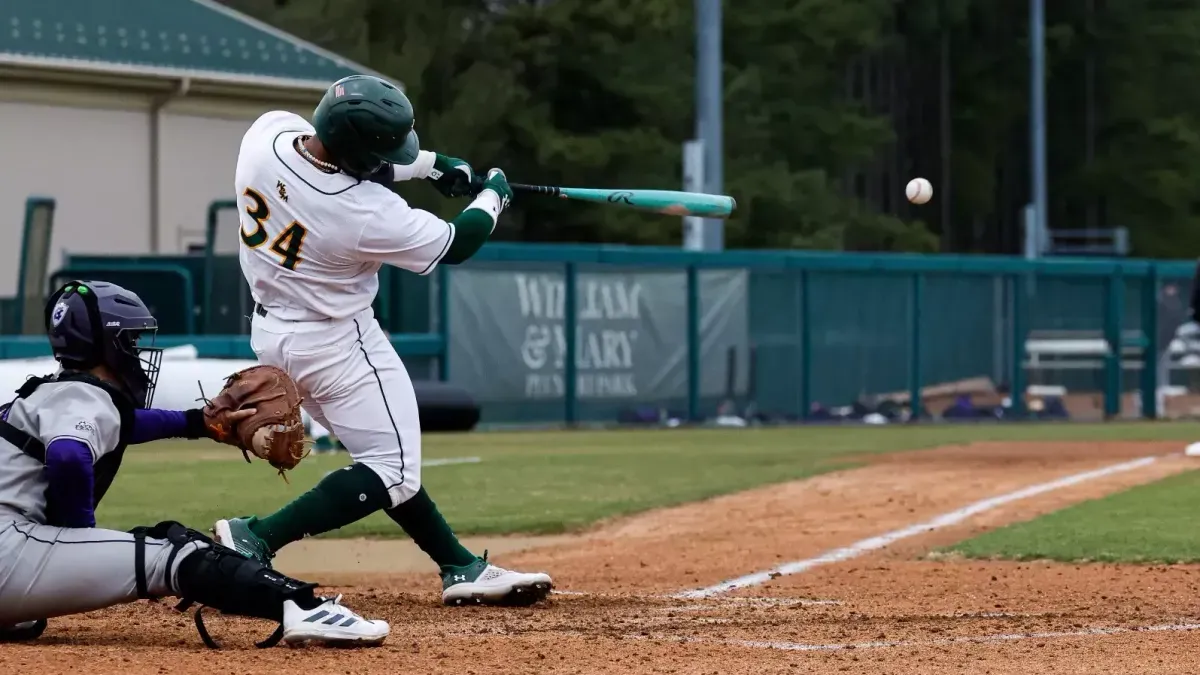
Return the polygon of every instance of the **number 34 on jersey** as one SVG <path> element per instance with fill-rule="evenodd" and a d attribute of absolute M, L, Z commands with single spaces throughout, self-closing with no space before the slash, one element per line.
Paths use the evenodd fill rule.
<path fill-rule="evenodd" d="M 244 209 L 256 225 L 252 232 L 246 232 L 244 225 L 240 231 L 240 237 L 243 244 L 252 249 L 260 247 L 270 239 L 269 249 L 280 258 L 279 264 L 289 270 L 293 270 L 303 261 L 302 254 L 304 241 L 307 231 L 303 225 L 297 221 L 293 221 L 281 230 L 272 238 L 269 231 L 275 229 L 269 222 L 271 218 L 271 212 L 266 200 L 260 193 L 252 188 L 246 187 L 242 195 L 248 200 Z"/>

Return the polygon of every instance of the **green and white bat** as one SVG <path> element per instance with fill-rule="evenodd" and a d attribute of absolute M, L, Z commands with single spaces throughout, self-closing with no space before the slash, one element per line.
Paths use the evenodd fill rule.
<path fill-rule="evenodd" d="M 542 186 L 519 184 L 509 184 L 513 190 L 555 196 L 559 198 L 610 204 L 675 216 L 694 216 L 714 218 L 725 218 L 731 215 L 736 206 L 735 200 L 730 196 L 678 191 L 630 189 L 602 189 Z"/>

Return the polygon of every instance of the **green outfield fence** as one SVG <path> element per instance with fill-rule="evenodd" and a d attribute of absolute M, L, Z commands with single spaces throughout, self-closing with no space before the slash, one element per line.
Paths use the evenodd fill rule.
<path fill-rule="evenodd" d="M 666 248 L 489 243 L 470 262 L 458 267 L 443 266 L 426 278 L 385 268 L 374 309 L 416 378 L 453 379 L 455 371 L 448 346 L 459 328 L 446 321 L 455 276 L 481 269 L 560 275 L 566 281 L 562 394 L 532 402 L 519 396 L 485 406 L 485 421 L 584 422 L 611 419 L 615 407 L 595 404 L 577 391 L 578 278 L 591 272 L 651 270 L 679 275 L 686 320 L 673 335 L 686 350 L 684 393 L 652 401 L 614 401 L 618 405 L 650 404 L 673 408 L 693 420 L 712 414 L 724 396 L 701 390 L 702 355 L 700 278 L 709 270 L 734 270 L 746 273 L 744 310 L 749 346 L 753 348 L 751 387 L 738 395 L 752 397 L 760 411 L 802 418 L 814 403 L 845 405 L 864 395 L 908 391 L 918 403 L 922 386 L 982 376 L 1020 392 L 1033 379 L 1103 396 L 1103 416 L 1156 416 L 1156 394 L 1165 372 L 1157 366 L 1167 332 L 1173 330 L 1189 294 L 1193 262 L 1059 258 L 1033 261 L 1010 257 L 762 251 L 692 252 Z M 167 344 L 195 344 L 203 356 L 252 358 L 246 338 L 251 303 L 235 257 L 210 254 L 206 255 L 134 257 L 71 255 L 55 280 L 70 276 L 109 278 L 137 290 L 162 318 L 162 333 Z M 1092 339 L 1121 348 L 1104 350 L 1089 363 L 1051 371 L 1031 369 L 1028 340 L 1038 337 Z M 45 343 L 35 336 L 0 339 L 0 359 L 47 354 Z M 1121 411 L 1122 395 L 1137 391 L 1137 411 Z M 1014 414 L 1023 414 L 1021 397 L 1014 398 Z"/>

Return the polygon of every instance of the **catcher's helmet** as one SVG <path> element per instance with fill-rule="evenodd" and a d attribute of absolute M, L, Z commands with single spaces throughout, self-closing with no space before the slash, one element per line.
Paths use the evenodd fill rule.
<path fill-rule="evenodd" d="M 146 306 L 136 294 L 112 283 L 97 281 L 73 281 L 66 284 L 48 299 L 45 309 L 45 324 L 54 357 L 65 369 L 86 370 L 102 365 L 107 368 L 136 405 L 145 408 L 150 406 L 161 366 L 162 349 L 152 347 L 157 330 L 157 321 Z M 148 334 L 150 345 L 141 347 L 138 341 Z"/>
<path fill-rule="evenodd" d="M 339 80 L 329 87 L 313 114 L 313 124 L 317 137 L 344 171 L 360 179 L 376 171 L 386 162 L 402 165 L 412 164 L 417 158 L 419 147 L 418 135 L 414 130 L 414 113 L 410 101 L 398 88 L 382 79 L 365 75 L 354 75 Z"/>

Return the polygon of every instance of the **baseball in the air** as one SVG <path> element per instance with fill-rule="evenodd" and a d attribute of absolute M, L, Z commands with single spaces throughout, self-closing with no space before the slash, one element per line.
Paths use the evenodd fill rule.
<path fill-rule="evenodd" d="M 932 198 L 933 190 L 931 183 L 926 178 L 914 178 L 906 185 L 906 197 L 911 203 L 918 204 L 925 204 Z"/>

